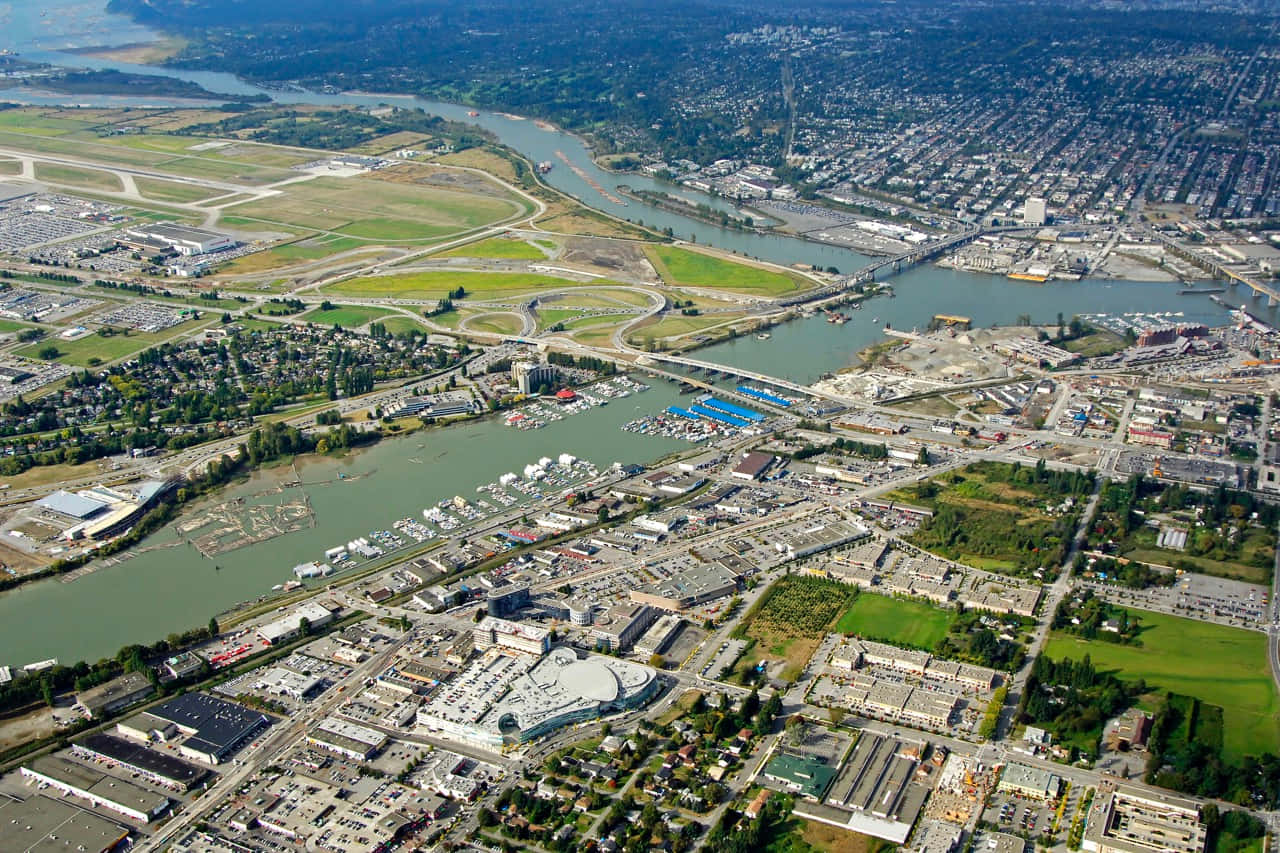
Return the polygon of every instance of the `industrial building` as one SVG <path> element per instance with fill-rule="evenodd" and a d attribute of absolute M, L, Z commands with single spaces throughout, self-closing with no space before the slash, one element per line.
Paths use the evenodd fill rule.
<path fill-rule="evenodd" d="M 100 719 L 145 699 L 154 693 L 155 689 L 146 675 L 140 672 L 131 672 L 96 686 L 76 693 L 76 703 L 78 710 L 90 719 Z"/>
<path fill-rule="evenodd" d="M 123 232 L 122 242 L 126 245 L 146 251 L 174 251 L 181 255 L 200 255 L 232 248 L 237 242 L 225 234 L 169 223 L 143 223 L 130 228 Z"/>
<path fill-rule="evenodd" d="M 220 764 L 260 731 L 275 722 L 275 718 L 202 693 L 187 693 L 155 706 L 123 723 L 117 724 L 117 731 L 124 736 L 143 741 L 171 739 L 166 733 L 172 728 L 187 738 L 177 746 L 179 753 L 185 757 L 215 765 Z"/>
<path fill-rule="evenodd" d="M 208 775 L 208 771 L 172 755 L 109 734 L 97 733 L 88 736 L 74 744 L 71 749 L 73 755 L 93 761 L 106 760 L 152 782 L 181 791 L 188 790 Z"/>
<path fill-rule="evenodd" d="M 130 830 L 96 814 L 77 807 L 67 802 L 40 795 L 23 800 L 0 794 L 0 826 L 4 827 L 5 843 L 10 849 L 24 851 L 41 851 L 59 849 L 104 853 L 117 849 L 129 836 Z"/>
<path fill-rule="evenodd" d="M 744 455 L 735 467 L 731 470 L 730 475 L 735 478 L 748 481 L 759 480 L 774 463 L 774 458 L 771 454 L 760 452 L 751 452 Z"/>
<path fill-rule="evenodd" d="M 797 815 L 887 840 L 900 845 L 904 843 L 921 811 L 929 791 L 929 785 L 918 780 L 917 769 L 925 744 L 864 731 L 830 788 L 824 802 L 818 804 L 798 803 L 795 809 Z"/>
<path fill-rule="evenodd" d="M 149 481 L 127 488 L 111 488 L 100 486 L 74 493 L 57 491 L 36 502 L 36 506 L 48 517 L 64 526 L 61 538 L 71 541 L 84 540 L 101 541 L 112 537 L 131 527 L 156 500 L 176 486 L 176 480 L 162 481 Z"/>
<path fill-rule="evenodd" d="M 265 642 L 271 645 L 276 645 L 300 635 L 302 631 L 304 618 L 310 628 L 322 627 L 332 621 L 335 615 L 329 610 L 316 602 L 308 602 L 295 609 L 285 616 L 259 627 L 258 636 Z"/>
<path fill-rule="evenodd" d="M 21 775 L 51 787 L 65 794 L 77 797 L 98 806 L 144 824 L 159 817 L 168 811 L 170 800 L 165 796 L 149 791 L 120 778 L 110 776 L 92 767 L 55 755 L 47 755 L 36 759 L 21 768 Z"/>
<path fill-rule="evenodd" d="M 1122 788 L 1095 798 L 1081 847 L 1092 853 L 1203 853 L 1206 847 L 1207 831 L 1196 802 L 1178 797 L 1140 793 Z"/>

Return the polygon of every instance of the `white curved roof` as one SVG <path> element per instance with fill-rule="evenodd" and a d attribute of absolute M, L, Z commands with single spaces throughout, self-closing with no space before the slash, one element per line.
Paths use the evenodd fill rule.
<path fill-rule="evenodd" d="M 559 675 L 558 682 L 568 693 L 597 702 L 611 702 L 617 699 L 620 689 L 617 677 L 610 668 L 597 659 L 588 658 L 584 660 L 574 662 L 563 668 Z"/>

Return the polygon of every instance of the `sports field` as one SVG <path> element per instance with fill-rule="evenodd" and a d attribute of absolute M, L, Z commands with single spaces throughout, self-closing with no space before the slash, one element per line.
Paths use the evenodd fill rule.
<path fill-rule="evenodd" d="M 462 232 L 512 216 L 522 209 L 514 200 L 418 185 L 365 179 L 321 177 L 289 186 L 282 195 L 235 206 L 236 217 L 270 223 L 280 223 L 318 231 L 332 231 L 351 237 L 388 242 L 426 240 Z"/>
<path fill-rule="evenodd" d="M 325 286 L 322 290 L 327 293 L 350 296 L 416 299 L 441 299 L 463 286 L 467 298 L 495 298 L 509 295 L 535 292 L 541 289 L 589 286 L 596 283 L 585 283 L 546 275 L 525 273 L 427 271 L 400 275 L 358 277 Z"/>
<path fill-rule="evenodd" d="M 810 286 L 800 276 L 727 260 L 704 253 L 671 246 L 653 245 L 645 247 L 645 252 L 661 276 L 670 284 L 707 288 L 716 288 L 748 293 L 761 296 L 779 296 Z"/>
<path fill-rule="evenodd" d="M 954 617 L 946 610 L 921 602 L 863 592 L 841 617 L 835 627 L 836 632 L 857 635 L 865 639 L 885 642 L 891 644 L 930 650 L 934 649 L 946 635 Z"/>
<path fill-rule="evenodd" d="M 1139 645 L 1125 645 L 1097 640 L 1090 641 L 1060 632 L 1053 633 L 1044 651 L 1053 660 L 1068 658 L 1080 660 L 1086 653 L 1100 670 L 1114 670 L 1125 680 L 1144 679 L 1153 689 L 1191 696 L 1224 708 L 1224 751 L 1233 756 L 1280 750 L 1280 701 L 1268 667 L 1266 634 L 1146 611 L 1134 610 L 1142 625 Z"/>
<path fill-rule="evenodd" d="M 501 237 L 495 237 L 460 246 L 432 257 L 453 257 L 531 260 L 545 260 L 547 256 L 542 250 L 526 241 Z"/>

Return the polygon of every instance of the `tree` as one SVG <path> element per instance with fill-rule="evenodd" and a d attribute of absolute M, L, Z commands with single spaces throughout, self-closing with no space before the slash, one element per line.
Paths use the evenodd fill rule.
<path fill-rule="evenodd" d="M 304 616 L 299 619 L 299 633 L 303 636 L 309 636 L 312 631 L 312 626 L 309 618 Z"/>
<path fill-rule="evenodd" d="M 208 632 L 210 637 L 216 637 L 220 632 L 220 628 L 218 623 L 216 617 L 211 617 L 208 624 Z"/>
<path fill-rule="evenodd" d="M 665 659 L 663 655 L 655 653 L 651 655 L 648 662 L 649 666 L 658 669 L 663 669 L 665 666 Z"/>
<path fill-rule="evenodd" d="M 58 358 L 61 354 L 60 350 L 55 345 L 47 345 L 39 350 L 37 354 L 42 360 L 53 360 Z"/>

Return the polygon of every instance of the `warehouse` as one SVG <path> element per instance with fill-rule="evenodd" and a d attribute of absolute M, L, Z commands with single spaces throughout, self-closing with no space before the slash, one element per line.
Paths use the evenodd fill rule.
<path fill-rule="evenodd" d="M 739 463 L 731 470 L 730 475 L 735 478 L 748 481 L 759 480 L 772 465 L 775 458 L 770 454 L 759 452 L 751 452 L 744 455 Z"/>
<path fill-rule="evenodd" d="M 302 620 L 306 619 L 310 628 L 316 628 L 327 624 L 333 620 L 333 614 L 326 608 L 316 602 L 309 602 L 297 608 L 286 616 L 259 627 L 258 634 L 261 639 L 271 645 L 275 645 L 293 638 L 302 633 Z"/>
<path fill-rule="evenodd" d="M 0 794 L 0 825 L 5 826 L 5 842 L 12 850 L 33 851 L 53 850 L 58 848 L 93 853 L 104 853 L 115 849 L 128 838 L 130 830 L 111 821 L 66 802 L 41 795 L 22 800 Z"/>
<path fill-rule="evenodd" d="M 678 614 L 666 614 L 653 624 L 635 644 L 635 651 L 642 655 L 662 654 L 679 631 L 684 622 Z"/>
<path fill-rule="evenodd" d="M 738 588 L 738 575 L 716 563 L 691 564 L 672 577 L 642 586 L 629 593 L 631 601 L 652 606 L 670 612 L 678 612 L 736 592 Z"/>
<path fill-rule="evenodd" d="M 177 747 L 182 756 L 216 765 L 221 763 L 260 731 L 276 721 L 272 717 L 202 693 L 188 693 L 151 708 L 143 716 L 153 718 L 157 725 L 171 724 L 188 738 Z M 150 730 L 155 727 L 147 723 L 144 730 Z"/>
<path fill-rule="evenodd" d="M 147 823 L 167 812 L 170 802 L 167 797 L 141 788 L 125 780 L 110 776 L 93 768 L 58 756 L 51 755 L 38 758 L 21 768 L 22 776 L 47 785 L 65 794 L 72 795 L 141 823 Z"/>
<path fill-rule="evenodd" d="M 89 719 L 100 719 L 145 699 L 153 694 L 155 689 L 146 675 L 140 672 L 131 672 L 102 684 L 76 693 L 76 706 Z"/>
<path fill-rule="evenodd" d="M 152 782 L 181 791 L 189 790 L 208 774 L 207 770 L 176 757 L 112 735 L 99 733 L 92 734 L 72 746 L 72 754 L 95 761 L 104 760 L 115 764 Z"/>

